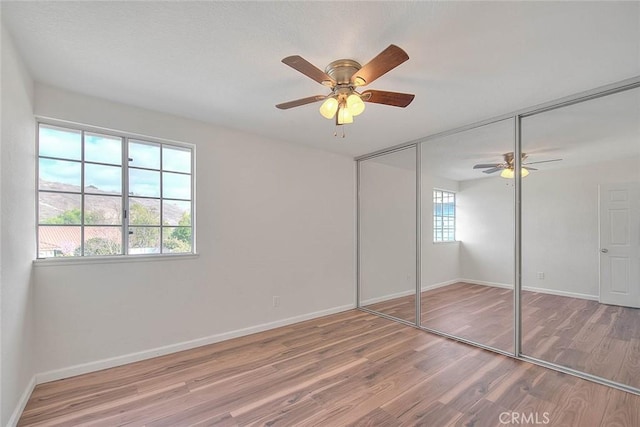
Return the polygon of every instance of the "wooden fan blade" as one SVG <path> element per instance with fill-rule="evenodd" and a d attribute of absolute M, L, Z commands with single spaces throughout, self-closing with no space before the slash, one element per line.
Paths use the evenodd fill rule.
<path fill-rule="evenodd" d="M 403 108 L 409 105 L 413 100 L 415 96 L 414 94 L 410 94 L 375 90 L 367 90 L 362 93 L 361 97 L 363 101 L 399 107 Z"/>
<path fill-rule="evenodd" d="M 276 105 L 276 107 L 283 110 L 292 108 L 312 103 L 323 100 L 327 97 L 324 95 L 317 95 L 313 96 L 296 100 L 283 103 Z"/>
<path fill-rule="evenodd" d="M 498 167 L 501 165 L 499 164 L 478 164 L 473 166 L 473 169 L 494 168 Z"/>
<path fill-rule="evenodd" d="M 550 159 L 552 160 L 548 160 L 532 162 L 523 163 L 523 165 L 528 165 L 535 164 L 546 163 L 551 162 L 560 161 L 563 159 Z"/>
<path fill-rule="evenodd" d="M 386 73 L 409 59 L 408 54 L 403 50 L 397 46 L 392 44 L 384 50 L 354 74 L 351 78 L 351 83 L 357 86 L 363 86 L 369 84 Z"/>
<path fill-rule="evenodd" d="M 483 173 L 489 174 L 494 173 L 505 168 L 500 167 L 495 167 L 487 170 L 484 170 Z"/>
<path fill-rule="evenodd" d="M 325 85 L 331 87 L 335 86 L 336 83 L 334 79 L 324 72 L 303 58 L 297 55 L 284 58 L 282 62 L 317 82 Z"/>

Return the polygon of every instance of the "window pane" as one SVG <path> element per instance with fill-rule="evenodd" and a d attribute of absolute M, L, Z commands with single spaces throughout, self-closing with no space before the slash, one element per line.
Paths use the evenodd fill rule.
<path fill-rule="evenodd" d="M 160 225 L 160 200 L 156 199 L 129 198 L 129 206 L 130 218 L 129 223 L 132 225 Z"/>
<path fill-rule="evenodd" d="M 171 173 L 163 173 L 163 198 L 190 199 L 191 197 L 191 182 L 190 175 L 186 175 Z"/>
<path fill-rule="evenodd" d="M 181 201 L 165 200 L 163 203 L 163 221 L 164 225 L 177 225 L 184 226 L 191 225 L 191 202 L 185 201 Z"/>
<path fill-rule="evenodd" d="M 192 232 L 191 227 L 163 227 L 163 253 L 180 253 L 191 252 L 191 234 Z"/>
<path fill-rule="evenodd" d="M 140 141 L 130 140 L 129 145 L 128 158 L 129 156 L 129 166 L 156 169 L 160 169 L 160 145 L 158 144 Z"/>
<path fill-rule="evenodd" d="M 107 196 L 85 195 L 85 224 L 92 225 L 118 225 L 122 224 L 122 198 L 119 196 Z"/>
<path fill-rule="evenodd" d="M 191 173 L 191 150 L 184 148 L 163 146 L 162 151 L 162 156 L 163 170 L 178 172 Z"/>
<path fill-rule="evenodd" d="M 54 157 L 77 160 L 81 159 L 81 131 L 65 129 L 44 125 L 40 125 L 39 132 L 39 155 L 42 156 Z"/>
<path fill-rule="evenodd" d="M 89 256 L 122 255 L 122 242 L 121 227 L 85 227 L 84 232 L 84 237 L 85 241 L 84 248 L 84 255 Z"/>
<path fill-rule="evenodd" d="M 106 163 L 118 165 L 122 165 L 122 139 L 114 137 L 89 133 L 85 133 L 85 161 L 89 161 L 101 163 Z"/>
<path fill-rule="evenodd" d="M 151 171 L 136 169 L 129 169 L 129 196 L 136 196 L 160 197 L 160 173 L 155 171 Z"/>
<path fill-rule="evenodd" d="M 74 256 L 75 252 L 81 247 L 81 226 L 41 226 L 38 228 L 39 240 L 38 257 L 42 258 L 66 256 Z"/>
<path fill-rule="evenodd" d="M 122 171 L 121 167 L 115 166 L 108 166 L 92 164 L 85 164 L 85 191 L 93 193 L 121 194 L 122 188 Z"/>
<path fill-rule="evenodd" d="M 65 161 L 46 159 L 39 159 L 39 188 L 42 189 L 62 191 L 67 191 L 80 192 L 81 178 L 81 163 L 77 162 Z"/>
<path fill-rule="evenodd" d="M 39 192 L 39 224 L 81 224 L 81 195 L 77 194 Z"/>
<path fill-rule="evenodd" d="M 129 227 L 130 232 L 129 235 L 129 254 L 153 254 L 160 253 L 160 227 Z"/>

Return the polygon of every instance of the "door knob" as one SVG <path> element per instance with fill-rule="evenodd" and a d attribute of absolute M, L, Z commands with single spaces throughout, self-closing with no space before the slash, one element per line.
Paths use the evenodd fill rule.
<path fill-rule="evenodd" d="M 600 251 L 602 252 L 600 253 L 608 253 L 608 249 L 604 248 L 603 247 Z"/>

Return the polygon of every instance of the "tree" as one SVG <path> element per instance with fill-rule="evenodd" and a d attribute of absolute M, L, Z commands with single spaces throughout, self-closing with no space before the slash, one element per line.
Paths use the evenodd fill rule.
<path fill-rule="evenodd" d="M 176 239 L 191 244 L 191 222 L 190 213 L 184 212 L 178 224 L 179 226 L 172 231 L 171 237 Z"/>
<path fill-rule="evenodd" d="M 78 207 L 74 209 L 68 210 L 54 217 L 49 218 L 43 221 L 44 224 L 81 224 L 81 211 Z"/>
<path fill-rule="evenodd" d="M 65 224 L 76 225 L 81 224 L 82 213 L 80 208 L 73 208 L 75 209 L 68 210 L 54 217 L 49 218 L 43 221 L 43 224 Z M 91 211 L 89 212 L 85 212 L 85 224 L 103 224 L 105 219 L 104 211 Z"/>
<path fill-rule="evenodd" d="M 178 227 L 174 228 L 170 235 L 165 240 L 163 246 L 171 252 L 191 252 L 191 240 L 192 234 L 190 213 L 185 212 L 178 223 Z"/>
<path fill-rule="evenodd" d="M 121 253 L 121 245 L 117 242 L 112 241 L 108 239 L 100 237 L 95 237 L 87 240 L 84 246 L 84 255 L 87 256 L 112 255 L 117 255 Z M 74 254 L 76 256 L 81 256 L 81 248 L 79 247 L 75 249 Z"/>
<path fill-rule="evenodd" d="M 169 252 L 180 253 L 187 252 L 191 252 L 191 242 L 186 242 L 178 239 L 171 235 L 165 239 L 163 246 Z"/>
<path fill-rule="evenodd" d="M 132 234 L 129 236 L 130 247 L 135 248 L 157 248 L 159 244 L 160 229 L 157 227 L 151 226 L 159 223 L 159 215 L 155 212 L 139 203 L 132 203 L 130 207 L 130 226 L 135 227 Z M 144 225 L 147 227 L 140 227 Z"/>

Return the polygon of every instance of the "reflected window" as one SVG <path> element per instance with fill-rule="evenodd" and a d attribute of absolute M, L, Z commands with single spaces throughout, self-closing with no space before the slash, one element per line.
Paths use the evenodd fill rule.
<path fill-rule="evenodd" d="M 433 242 L 455 242 L 455 236 L 456 215 L 455 200 L 455 192 L 433 189 L 433 204 L 434 208 L 433 217 Z"/>

